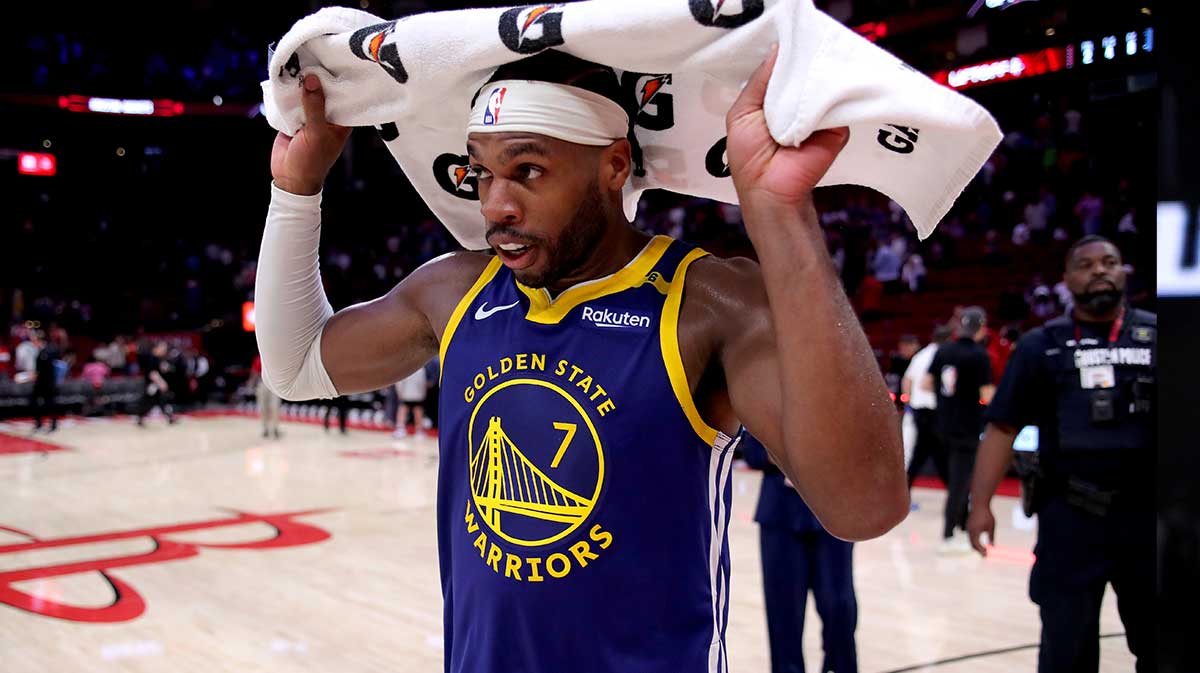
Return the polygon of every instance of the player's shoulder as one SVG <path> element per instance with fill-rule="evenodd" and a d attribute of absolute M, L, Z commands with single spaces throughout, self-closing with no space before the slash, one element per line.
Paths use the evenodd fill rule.
<path fill-rule="evenodd" d="M 388 299 L 394 302 L 416 307 L 431 316 L 447 313 L 471 288 L 487 268 L 494 256 L 483 252 L 457 251 L 439 256 L 426 262 L 413 271 L 389 292 Z"/>
<path fill-rule="evenodd" d="M 496 256 L 486 251 L 469 251 L 463 250 L 445 253 L 426 262 L 420 266 L 414 271 L 412 275 L 435 276 L 440 280 L 464 280 L 468 279 L 473 282 Z"/>
<path fill-rule="evenodd" d="M 710 255 L 694 260 L 687 273 L 685 284 L 684 305 L 690 309 L 699 308 L 724 315 L 745 314 L 756 309 L 767 310 L 767 298 L 761 268 L 756 261 L 743 257 L 722 258 Z"/>

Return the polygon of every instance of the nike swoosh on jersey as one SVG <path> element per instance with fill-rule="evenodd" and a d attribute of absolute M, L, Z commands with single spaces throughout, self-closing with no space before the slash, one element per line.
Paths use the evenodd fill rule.
<path fill-rule="evenodd" d="M 482 320 L 489 317 L 495 313 L 513 308 L 519 305 L 520 301 L 504 306 L 497 306 L 487 310 L 487 302 L 484 302 L 477 310 L 474 316 L 476 320 Z"/>

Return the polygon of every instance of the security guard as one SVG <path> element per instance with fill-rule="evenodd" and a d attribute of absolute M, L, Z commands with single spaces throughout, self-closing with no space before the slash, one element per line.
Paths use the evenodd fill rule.
<path fill-rule="evenodd" d="M 1112 582 L 1130 650 L 1136 656 L 1138 673 L 1156 670 L 1153 636 L 1155 562 L 1153 468 L 1155 464 L 1156 315 L 1127 306 L 1124 300 L 1125 273 L 1118 247 L 1100 236 L 1083 237 L 1067 253 L 1064 281 L 1074 297 L 1073 314 L 1052 320 L 1021 338 L 986 415 L 988 422 L 971 488 L 973 508 L 967 525 L 974 549 L 986 555 L 980 536 L 986 532 L 994 543 L 995 521 L 988 504 L 1011 461 L 1013 440 L 1023 425 L 1039 426 L 1039 477 L 1032 505 L 1039 519 L 1036 559 L 1030 578 L 1030 598 L 1039 605 L 1042 622 L 1039 673 L 1095 673 L 1099 663 L 1099 612 L 1106 585 Z"/>
<path fill-rule="evenodd" d="M 852 576 L 852 543 L 841 540 L 827 532 L 784 475 L 770 460 L 766 448 L 755 438 L 743 430 L 739 444 L 748 465 L 764 472 L 755 518 L 760 525 L 760 543 L 772 673 L 804 673 L 802 638 L 808 594 L 811 589 L 822 624 L 822 638 L 825 656 L 821 671 L 825 673 L 858 673 L 854 632 L 857 621 L 857 605 Z"/>

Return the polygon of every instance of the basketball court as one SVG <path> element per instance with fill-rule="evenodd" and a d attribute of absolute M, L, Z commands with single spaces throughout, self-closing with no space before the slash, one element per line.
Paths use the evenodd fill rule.
<path fill-rule="evenodd" d="M 345 436 L 293 417 L 280 440 L 261 439 L 259 419 L 233 410 L 188 415 L 173 427 L 154 417 L 140 430 L 129 417 L 68 420 L 54 435 L 32 435 L 30 422 L 0 422 L 0 475 L 6 496 L 0 500 L 0 669 L 7 673 L 58 671 L 273 671 L 436 671 L 442 668 L 441 600 L 435 535 L 436 439 L 393 440 L 387 432 L 354 428 Z M 1012 497 L 996 498 L 999 546 L 986 558 L 937 556 L 944 491 L 919 487 L 912 492 L 916 510 L 890 534 L 855 546 L 855 580 L 859 602 L 858 655 L 863 673 L 1033 671 L 1036 667 L 1039 619 L 1026 591 L 1035 531 L 1013 514 L 1020 504 Z M 731 540 L 733 572 L 728 645 L 731 671 L 745 673 L 770 670 L 756 526 L 752 519 L 760 482 L 758 472 L 735 470 Z M 1101 671 L 1115 673 L 1134 669 L 1110 589 L 1101 614 Z M 820 670 L 820 622 L 810 602 L 805 641 L 807 670 Z"/>

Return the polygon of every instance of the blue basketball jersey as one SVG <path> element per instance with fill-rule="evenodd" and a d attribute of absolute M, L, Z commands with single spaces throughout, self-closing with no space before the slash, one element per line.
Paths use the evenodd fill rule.
<path fill-rule="evenodd" d="M 724 632 L 728 611 L 730 474 L 734 440 L 705 424 L 694 405 L 680 356 L 677 327 L 687 267 L 706 252 L 660 236 L 652 239 L 626 267 L 611 276 L 574 286 L 552 300 L 547 291 L 521 286 L 498 258 L 492 261 L 452 314 L 441 342 L 440 457 L 437 512 L 447 673 L 708 673 L 726 671 Z"/>

